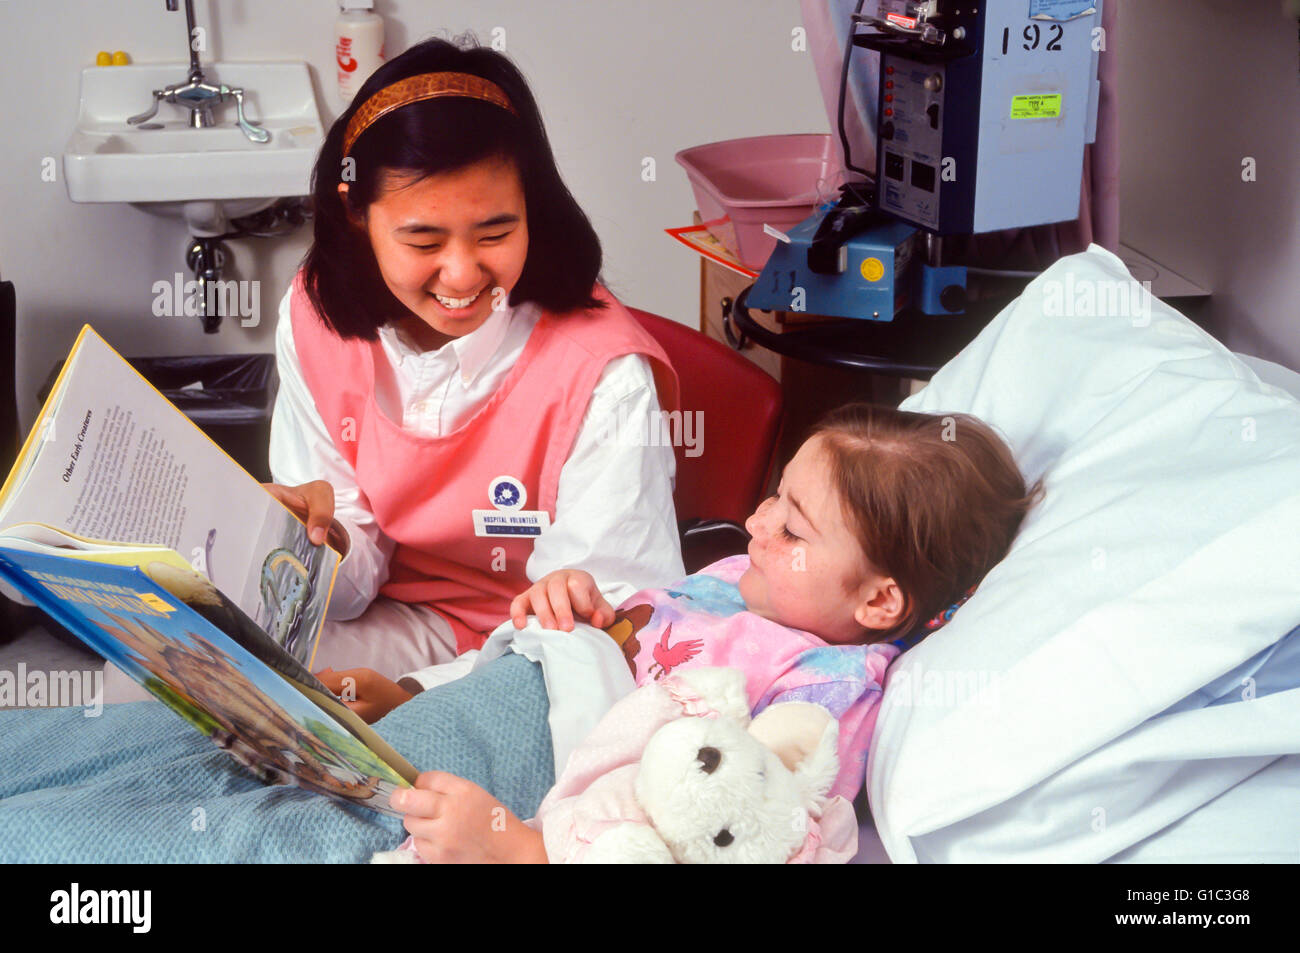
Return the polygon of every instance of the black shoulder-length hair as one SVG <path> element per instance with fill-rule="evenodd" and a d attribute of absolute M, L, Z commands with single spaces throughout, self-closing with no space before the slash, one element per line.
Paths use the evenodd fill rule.
<path fill-rule="evenodd" d="M 560 177 L 538 108 L 522 74 L 506 56 L 463 36 L 454 42 L 431 38 L 405 51 L 372 74 L 328 132 L 313 172 L 314 235 L 303 265 L 305 290 L 316 310 L 340 337 L 375 340 L 380 326 L 412 314 L 386 287 L 366 232 L 356 224 L 377 197 L 385 172 L 391 170 L 419 178 L 457 170 L 494 156 L 512 160 L 521 175 L 530 240 L 525 265 L 508 301 L 513 306 L 529 301 L 557 313 L 602 306 L 591 294 L 603 260 L 596 232 Z M 385 87 L 410 76 L 437 71 L 467 72 L 490 80 L 503 90 L 519 116 L 493 104 L 464 97 L 440 97 L 403 106 L 370 125 L 354 143 L 345 172 L 342 144 L 349 119 L 366 100 Z M 342 180 L 349 185 L 346 203 L 337 190 Z"/>

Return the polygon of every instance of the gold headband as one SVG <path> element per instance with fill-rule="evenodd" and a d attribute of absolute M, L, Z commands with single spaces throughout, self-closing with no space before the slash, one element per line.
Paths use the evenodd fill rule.
<path fill-rule="evenodd" d="M 504 92 L 494 83 L 477 75 L 455 72 L 436 72 L 412 76 L 385 87 L 371 97 L 354 113 L 347 126 L 343 144 L 343 157 L 348 156 L 357 139 L 374 122 L 401 107 L 419 101 L 448 96 L 478 99 L 502 107 L 518 117 L 517 112 Z"/>

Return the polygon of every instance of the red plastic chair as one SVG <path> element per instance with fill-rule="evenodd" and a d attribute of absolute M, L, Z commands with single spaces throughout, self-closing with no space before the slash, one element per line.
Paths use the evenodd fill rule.
<path fill-rule="evenodd" d="M 672 432 L 692 437 L 696 446 L 684 446 L 685 440 L 675 441 L 676 481 L 674 497 L 687 572 L 693 572 L 722 556 L 742 552 L 748 539 L 742 525 L 761 499 L 770 478 L 780 427 L 782 407 L 781 387 L 771 376 L 725 345 L 685 325 L 639 309 L 628 309 L 661 346 L 678 374 L 683 420 Z M 692 414 L 693 429 L 687 429 L 686 414 Z"/>

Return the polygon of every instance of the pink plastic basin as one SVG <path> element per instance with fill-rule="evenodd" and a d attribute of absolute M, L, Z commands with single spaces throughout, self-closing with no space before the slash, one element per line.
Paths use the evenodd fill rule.
<path fill-rule="evenodd" d="M 838 183 L 838 168 L 830 134 L 791 134 L 743 138 L 701 145 L 677 152 L 676 158 L 690 179 L 699 211 L 709 231 L 750 269 L 761 270 L 777 241 L 762 230 L 765 223 L 784 232 L 810 216 L 820 195 L 829 196 Z"/>

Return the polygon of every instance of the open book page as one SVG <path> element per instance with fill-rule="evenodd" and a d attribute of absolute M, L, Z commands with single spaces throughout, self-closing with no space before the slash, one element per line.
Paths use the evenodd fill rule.
<path fill-rule="evenodd" d="M 286 679 L 137 568 L 24 551 L 0 544 L 0 575 L 107 660 L 117 666 L 268 783 L 289 783 L 393 815 L 387 799 L 415 771 L 403 759 L 393 766 L 346 729 Z"/>
<path fill-rule="evenodd" d="M 309 662 L 328 603 L 340 556 L 331 547 L 310 544 L 303 524 L 169 402 L 89 327 L 85 326 L 0 496 L 0 528 L 19 521 L 42 522 L 92 539 L 167 546 L 189 561 L 274 639 L 303 662 Z"/>

